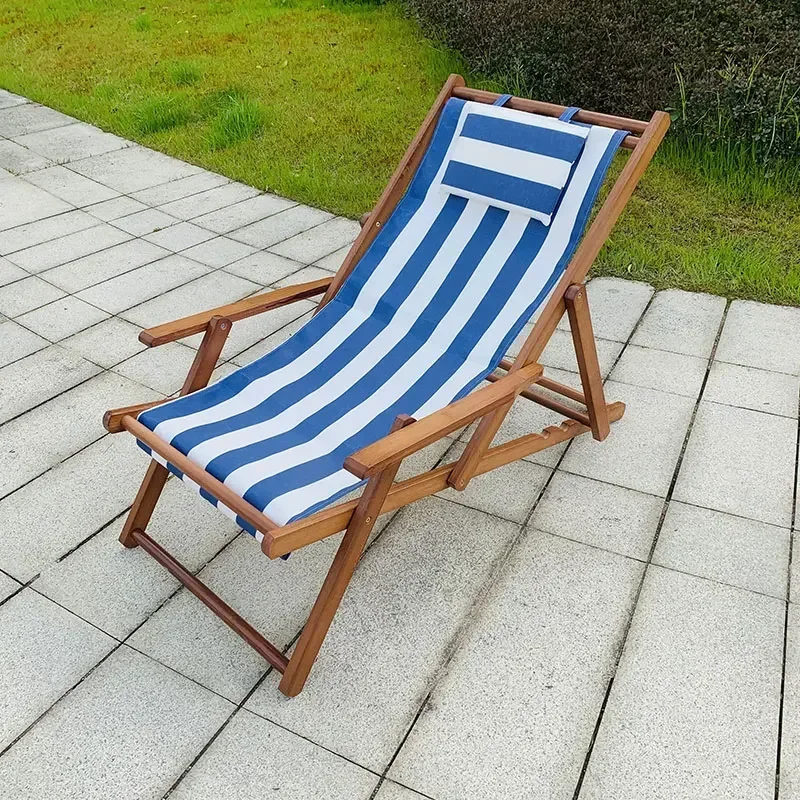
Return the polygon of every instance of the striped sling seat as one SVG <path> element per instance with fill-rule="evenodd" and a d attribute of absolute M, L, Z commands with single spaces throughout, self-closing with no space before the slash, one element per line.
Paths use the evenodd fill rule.
<path fill-rule="evenodd" d="M 484 380 L 560 277 L 581 235 L 605 172 L 626 133 L 453 98 L 447 101 L 430 144 L 404 197 L 339 291 L 304 327 L 270 353 L 209 387 L 139 414 L 141 423 L 280 525 L 306 517 L 353 490 L 361 481 L 342 467 L 346 456 L 386 435 L 399 413 L 422 418 L 470 392 Z M 232 517 L 236 515 L 154 453 L 150 454 Z M 237 522 L 261 538 L 243 519 Z"/>

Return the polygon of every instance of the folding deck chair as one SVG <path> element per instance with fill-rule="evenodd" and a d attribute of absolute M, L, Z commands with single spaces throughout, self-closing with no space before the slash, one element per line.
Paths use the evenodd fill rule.
<path fill-rule="evenodd" d="M 262 294 L 141 332 L 140 340 L 151 347 L 205 332 L 179 398 L 107 411 L 103 421 L 108 432 L 129 431 L 152 459 L 120 536 L 125 547 L 143 547 L 281 673 L 280 692 L 295 697 L 302 689 L 379 514 L 450 487 L 463 491 L 474 477 L 587 432 L 601 441 L 624 412 L 623 403 L 606 404 L 583 280 L 668 128 L 669 116 L 657 111 L 648 123 L 467 88 L 459 75 L 450 77 L 335 276 Z M 290 658 L 270 643 L 145 532 L 170 471 L 250 532 L 272 560 L 341 531 L 346 531 L 309 618 Z M 263 357 L 214 384 L 207 384 L 234 321 L 322 294 L 315 314 L 297 333 Z M 478 419 L 479 423 L 458 460 L 395 484 L 394 480 L 402 459 Z M 546 378 L 537 360 L 565 312 L 569 319 L 583 391 Z M 563 414 L 565 421 L 494 447 L 491 442 L 517 397 Z M 632 152 L 586 235 L 580 240 L 605 172 L 619 146 Z M 503 355 L 536 311 L 538 319 L 514 360 Z M 362 483 L 366 485 L 358 500 L 341 501 Z"/>

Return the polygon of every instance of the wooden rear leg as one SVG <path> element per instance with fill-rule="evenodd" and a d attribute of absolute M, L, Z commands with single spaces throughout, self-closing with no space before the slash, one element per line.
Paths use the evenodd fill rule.
<path fill-rule="evenodd" d="M 232 325 L 230 319 L 214 316 L 210 321 L 179 395 L 185 395 L 204 387 L 208 384 Z M 145 531 L 169 475 L 168 469 L 154 460 L 150 464 L 125 523 L 119 540 L 125 547 L 133 548 L 138 545 L 131 533 L 137 529 Z"/>
<path fill-rule="evenodd" d="M 356 567 L 401 463 L 397 462 L 370 479 L 349 524 L 300 638 L 279 684 L 279 689 L 285 696 L 294 697 L 302 690 Z M 392 427 L 392 432 L 412 423 L 414 419 L 403 415 L 397 419 Z"/>
<path fill-rule="evenodd" d="M 603 382 L 598 359 L 585 285 L 575 284 L 568 288 L 565 294 L 565 301 L 581 380 L 592 434 L 596 440 L 604 440 L 610 432 L 610 421 L 604 394 Z"/>

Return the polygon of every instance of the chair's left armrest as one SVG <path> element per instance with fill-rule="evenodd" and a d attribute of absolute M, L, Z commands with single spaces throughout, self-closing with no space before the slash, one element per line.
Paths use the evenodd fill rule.
<path fill-rule="evenodd" d="M 458 429 L 515 398 L 524 388 L 533 383 L 541 376 L 543 369 L 540 364 L 532 363 L 508 374 L 491 384 L 387 436 L 349 456 L 344 463 L 345 469 L 360 478 L 368 478 L 392 464 L 421 449 L 451 432 Z"/>
<path fill-rule="evenodd" d="M 144 330 L 139 335 L 139 339 L 143 344 L 152 347 L 183 338 L 205 331 L 211 319 L 216 316 L 226 318 L 232 322 L 292 303 L 322 294 L 327 290 L 333 278 L 331 277 L 283 288 L 246 298 L 236 302 Z"/>

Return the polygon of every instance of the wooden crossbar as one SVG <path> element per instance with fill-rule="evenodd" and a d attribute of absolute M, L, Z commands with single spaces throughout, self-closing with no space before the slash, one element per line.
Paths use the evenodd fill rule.
<path fill-rule="evenodd" d="M 134 529 L 131 534 L 134 541 L 163 566 L 193 594 L 217 615 L 220 619 L 240 636 L 268 662 L 279 671 L 283 673 L 288 663 L 287 657 L 271 643 L 203 583 L 190 572 L 176 559 L 141 529 Z"/>
<path fill-rule="evenodd" d="M 588 415 L 561 402 L 535 391 L 531 389 L 525 389 L 519 393 L 519 396 L 537 403 L 542 406 L 575 420 L 589 426 L 590 422 Z M 492 373 L 487 376 L 486 380 L 492 382 L 500 380 L 502 376 Z M 540 379 L 537 384 L 541 383 Z"/>
<path fill-rule="evenodd" d="M 121 421 L 121 425 L 152 450 L 208 491 L 220 502 L 230 509 L 260 532 L 266 533 L 279 527 L 276 523 L 243 499 L 227 486 L 192 461 L 182 453 L 131 416 L 124 416 Z"/>
<path fill-rule="evenodd" d="M 639 137 L 633 134 L 644 134 L 649 122 L 629 118 L 589 111 L 579 110 L 573 118 L 575 121 L 627 131 L 631 134 L 623 141 L 622 146 L 628 149 L 634 149 L 639 142 Z M 513 97 L 505 103 L 504 107 L 547 116 L 558 117 L 567 110 L 566 106 L 538 101 L 517 97 Z M 453 89 L 453 96 L 463 99 L 486 103 L 492 103 L 499 98 L 500 94 L 483 90 L 460 86 Z"/>

